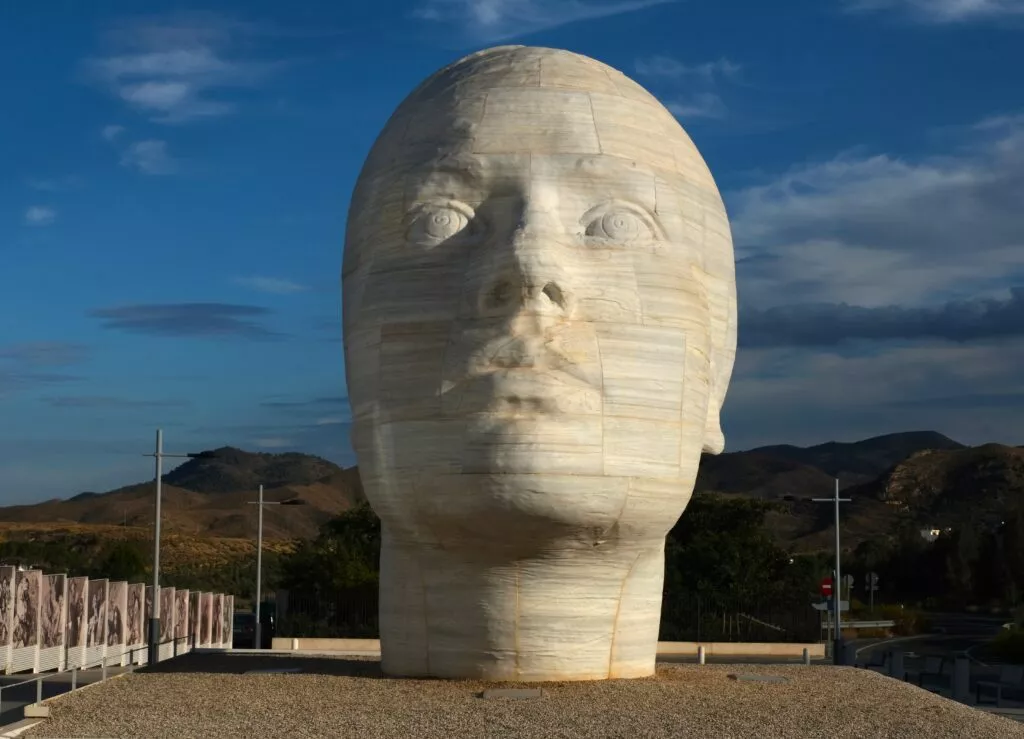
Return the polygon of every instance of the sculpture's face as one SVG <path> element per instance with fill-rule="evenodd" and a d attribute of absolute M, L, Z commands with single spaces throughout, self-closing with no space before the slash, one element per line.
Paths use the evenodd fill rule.
<path fill-rule="evenodd" d="M 686 505 L 711 416 L 716 434 L 719 397 L 713 396 L 713 307 L 728 297 L 707 266 L 707 249 L 731 247 L 722 203 L 691 142 L 661 106 L 596 91 L 508 85 L 510 72 L 497 81 L 486 73 L 461 77 L 455 87 L 411 99 L 395 116 L 366 164 L 350 216 L 344 292 L 348 380 L 355 418 L 354 440 L 370 501 L 385 520 L 417 537 L 449 541 L 513 530 L 534 539 L 580 532 L 601 539 L 617 525 L 662 537 Z M 641 502 L 645 494 L 661 501 L 654 512 Z M 597 62 L 554 51 L 585 65 Z"/>

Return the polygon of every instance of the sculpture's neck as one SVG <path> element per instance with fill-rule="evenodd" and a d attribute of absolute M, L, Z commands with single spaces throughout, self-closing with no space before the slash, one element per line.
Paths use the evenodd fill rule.
<path fill-rule="evenodd" d="M 392 538 L 385 527 L 381 544 L 380 627 L 383 671 L 391 675 L 514 680 L 577 680 L 648 676 L 654 672 L 664 569 L 664 540 L 627 546 L 612 542 L 593 548 L 574 543 L 533 557 L 514 559 L 405 543 Z"/>

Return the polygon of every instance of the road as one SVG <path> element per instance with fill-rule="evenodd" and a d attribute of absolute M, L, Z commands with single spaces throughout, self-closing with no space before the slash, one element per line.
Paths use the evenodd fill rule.
<path fill-rule="evenodd" d="M 24 706 L 37 702 L 37 687 L 35 682 L 16 685 L 37 676 L 28 673 L 0 675 L 0 727 L 22 719 Z M 42 681 L 42 696 L 44 700 L 70 691 L 72 679 L 71 672 L 40 674 L 46 678 Z M 77 670 L 76 685 L 81 686 L 97 682 L 102 679 L 102 670 L 98 669 Z M 125 673 L 130 668 L 112 667 L 107 670 L 108 676 Z"/>
<path fill-rule="evenodd" d="M 922 656 L 946 656 L 951 658 L 988 642 L 999 633 L 1007 618 L 973 614 L 951 613 L 930 614 L 933 629 L 932 633 L 888 645 L 888 640 L 880 640 L 877 647 L 869 646 L 860 653 L 858 660 L 867 659 L 871 653 L 891 649 L 897 646 L 907 652 L 912 652 Z"/>

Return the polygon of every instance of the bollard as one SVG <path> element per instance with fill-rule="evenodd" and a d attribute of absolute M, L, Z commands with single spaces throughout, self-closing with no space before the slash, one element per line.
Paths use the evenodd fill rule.
<path fill-rule="evenodd" d="M 889 669 L 889 676 L 899 680 L 904 680 L 906 676 L 904 665 L 904 652 L 896 650 L 891 653 L 891 657 Z"/>
<path fill-rule="evenodd" d="M 105 656 L 101 661 L 101 681 L 105 681 L 107 678 L 107 664 Z"/>
<path fill-rule="evenodd" d="M 810 665 L 811 662 L 809 649 L 805 647 L 802 651 L 802 663 L 805 665 Z"/>
<path fill-rule="evenodd" d="M 969 700 L 970 690 L 969 686 L 970 676 L 970 663 L 967 655 L 957 655 L 955 659 L 953 676 L 951 681 L 952 695 L 952 699 L 961 702 L 966 702 Z"/>
<path fill-rule="evenodd" d="M 704 646 L 698 646 L 697 654 L 698 664 L 703 665 L 705 664 L 705 660 L 706 654 Z"/>
<path fill-rule="evenodd" d="M 41 704 L 42 698 L 42 679 L 38 679 L 36 682 L 36 703 L 37 705 Z"/>
<path fill-rule="evenodd" d="M 292 650 L 298 650 L 298 639 L 293 637 L 292 642 Z"/>
<path fill-rule="evenodd" d="M 77 668 L 72 668 L 71 673 L 71 691 L 73 692 L 77 687 Z"/>

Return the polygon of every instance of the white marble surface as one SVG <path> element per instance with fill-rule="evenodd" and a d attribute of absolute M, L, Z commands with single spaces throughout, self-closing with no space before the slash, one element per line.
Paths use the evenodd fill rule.
<path fill-rule="evenodd" d="M 664 538 L 689 501 L 702 449 L 716 453 L 724 447 L 718 417 L 731 376 L 736 344 L 735 267 L 727 214 L 711 174 L 690 138 L 667 110 L 638 84 L 600 62 L 570 52 L 526 47 L 501 47 L 473 54 L 431 76 L 398 107 L 367 158 L 350 205 L 343 272 L 346 372 L 354 416 L 353 439 L 369 500 L 382 519 L 381 630 L 383 668 L 390 674 L 542 681 L 646 676 L 654 671 L 664 566 Z"/>

